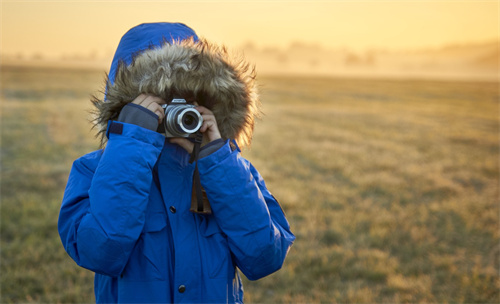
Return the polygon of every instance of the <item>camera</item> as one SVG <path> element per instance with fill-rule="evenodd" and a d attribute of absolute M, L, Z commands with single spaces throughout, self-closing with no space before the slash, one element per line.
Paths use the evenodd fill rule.
<path fill-rule="evenodd" d="M 203 122 L 203 119 L 199 111 L 195 110 L 195 106 L 187 103 L 185 99 L 173 99 L 169 104 L 161 105 L 165 112 L 165 116 L 162 123 L 159 125 L 158 132 L 160 133 L 164 133 L 166 137 L 194 137 L 195 133 L 200 129 Z"/>

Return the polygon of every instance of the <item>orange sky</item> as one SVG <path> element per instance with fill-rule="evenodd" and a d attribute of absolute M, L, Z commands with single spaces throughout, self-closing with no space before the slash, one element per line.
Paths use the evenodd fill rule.
<path fill-rule="evenodd" d="M 2 0 L 1 5 L 1 53 L 31 55 L 37 53 L 50 56 L 68 55 L 77 53 L 87 55 L 93 52 L 100 56 L 107 56 L 114 51 L 121 36 L 131 27 L 142 22 L 165 21 L 177 21 L 185 23 L 195 29 L 199 36 L 233 47 L 239 47 L 251 41 L 257 47 L 276 47 L 285 48 L 291 43 L 297 41 L 317 44 L 326 48 L 349 48 L 355 50 L 364 50 L 370 48 L 407 49 L 442 46 L 447 44 L 490 41 L 499 38 L 499 1 L 380 1 L 374 0 L 356 1 L 143 1 L 14 1 Z"/>

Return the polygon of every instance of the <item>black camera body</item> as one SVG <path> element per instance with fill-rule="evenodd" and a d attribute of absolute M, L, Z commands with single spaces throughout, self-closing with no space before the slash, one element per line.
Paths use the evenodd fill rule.
<path fill-rule="evenodd" d="M 168 104 L 161 105 L 165 112 L 165 116 L 162 123 L 159 125 L 158 132 L 160 133 L 164 133 L 166 137 L 194 137 L 196 132 L 202 127 L 203 119 L 199 111 L 195 110 L 196 106 L 187 103 L 185 99 L 174 99 Z"/>

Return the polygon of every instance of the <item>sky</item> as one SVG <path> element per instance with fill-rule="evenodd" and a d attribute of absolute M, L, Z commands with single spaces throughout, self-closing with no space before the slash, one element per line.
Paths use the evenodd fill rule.
<path fill-rule="evenodd" d="M 1 53 L 8 54 L 59 56 L 75 54 L 109 56 L 113 53 L 121 37 L 129 28 L 144 22 L 168 21 L 185 23 L 194 29 L 198 35 L 231 48 L 237 48 L 250 43 L 258 48 L 275 48 L 286 49 L 290 44 L 298 42 L 329 48 L 345 48 L 357 51 L 376 49 L 400 50 L 409 49 L 435 48 L 451 44 L 463 44 L 499 40 L 499 1 L 410 1 L 406 0 L 394 1 L 368 0 L 334 1 L 167 1 L 17 1 L 1 0 Z"/>

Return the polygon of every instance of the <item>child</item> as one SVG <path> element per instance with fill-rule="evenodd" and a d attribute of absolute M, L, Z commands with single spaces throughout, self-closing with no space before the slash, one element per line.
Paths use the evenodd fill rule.
<path fill-rule="evenodd" d="M 93 99 L 96 110 L 96 125 L 103 149 L 88 154 L 75 161 L 69 177 L 60 212 L 58 229 L 65 249 L 77 264 L 95 272 L 95 294 L 97 303 L 192 303 L 213 302 L 243 303 L 243 290 L 237 268 L 250 280 L 259 279 L 280 269 L 295 238 L 279 204 L 267 189 L 263 179 L 252 165 L 240 155 L 238 145 L 248 145 L 251 139 L 254 119 L 259 113 L 259 103 L 255 88 L 253 72 L 248 73 L 248 65 L 230 62 L 225 51 L 197 37 L 194 31 L 185 25 L 176 23 L 149 23 L 134 27 L 123 36 L 114 57 L 106 84 L 105 100 Z M 156 131 L 166 118 L 163 106 L 177 97 L 195 106 L 203 121 L 199 131 L 203 134 L 203 144 L 195 158 L 190 159 L 195 144 L 186 137 L 169 137 Z M 198 213 L 190 211 L 191 201 L 199 199 L 193 186 L 193 175 L 198 175 L 212 212 Z"/>

